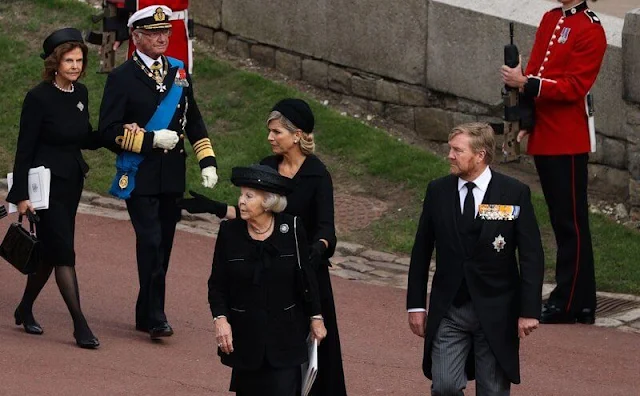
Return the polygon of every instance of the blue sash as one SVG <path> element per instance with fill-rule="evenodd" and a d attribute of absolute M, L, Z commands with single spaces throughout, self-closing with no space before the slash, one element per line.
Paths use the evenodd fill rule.
<path fill-rule="evenodd" d="M 144 160 L 144 156 L 135 152 L 124 151 L 117 156 L 116 163 L 116 173 L 109 192 L 118 199 L 129 199 L 135 186 L 135 177 L 140 163 Z M 182 96 L 183 87 L 174 83 L 165 97 L 158 107 L 153 115 L 144 128 L 148 132 L 167 128 L 174 116 L 179 102 Z M 177 59 L 168 57 L 167 58 L 171 67 L 175 67 L 184 68 L 184 63 Z"/>

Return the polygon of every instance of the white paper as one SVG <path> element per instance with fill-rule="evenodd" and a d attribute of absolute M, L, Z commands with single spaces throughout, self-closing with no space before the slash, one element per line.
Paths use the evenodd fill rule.
<path fill-rule="evenodd" d="M 318 367 L 318 354 L 317 350 L 318 346 L 317 340 L 309 336 L 307 340 L 308 348 L 308 361 L 301 366 L 302 374 L 302 389 L 301 396 L 307 396 L 309 393 L 317 375 Z"/>
<path fill-rule="evenodd" d="M 29 199 L 35 210 L 44 209 L 48 209 L 49 205 L 51 173 L 50 169 L 49 169 L 42 166 L 30 169 L 28 175 L 28 181 Z M 10 191 L 13 185 L 13 173 L 8 173 L 7 178 L 8 190 Z M 17 206 L 13 204 L 9 204 L 9 213 L 17 212 Z"/>

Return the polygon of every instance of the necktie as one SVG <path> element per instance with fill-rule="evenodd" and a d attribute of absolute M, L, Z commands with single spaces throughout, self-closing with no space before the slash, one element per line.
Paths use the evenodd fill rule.
<path fill-rule="evenodd" d="M 158 83 L 162 82 L 163 77 L 162 76 L 162 64 L 158 61 L 154 61 L 151 67 L 152 73 L 153 71 L 154 78 Z"/>
<path fill-rule="evenodd" d="M 473 189 L 477 186 L 472 182 L 468 182 L 464 185 L 467 189 L 467 194 L 464 201 L 462 217 L 465 219 L 465 223 L 469 225 L 472 223 L 475 217 L 475 202 L 473 193 Z"/>

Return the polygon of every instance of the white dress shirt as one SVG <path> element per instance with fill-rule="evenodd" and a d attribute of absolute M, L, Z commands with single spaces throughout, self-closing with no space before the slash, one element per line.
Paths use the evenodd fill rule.
<path fill-rule="evenodd" d="M 150 69 L 154 62 L 159 62 L 162 66 L 162 56 L 154 60 L 145 54 L 136 49 L 136 52 L 139 58 L 143 61 L 146 66 Z"/>
<path fill-rule="evenodd" d="M 464 210 L 464 201 L 467 195 L 467 189 L 464 185 L 468 182 L 471 181 L 476 185 L 472 191 L 474 195 L 475 210 L 474 217 L 477 216 L 479 206 L 482 202 L 492 177 L 491 169 L 487 166 L 485 170 L 474 180 L 466 180 L 458 177 L 458 189 L 461 212 Z M 422 308 L 412 308 L 407 310 L 410 312 L 426 312 L 426 309 Z"/>

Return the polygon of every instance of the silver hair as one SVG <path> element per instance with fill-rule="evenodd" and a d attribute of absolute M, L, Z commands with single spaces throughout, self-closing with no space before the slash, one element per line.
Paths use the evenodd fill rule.
<path fill-rule="evenodd" d="M 269 192 L 265 192 L 264 199 L 262 206 L 266 211 L 270 211 L 274 213 L 279 213 L 285 210 L 287 203 L 287 198 L 281 195 Z"/>

